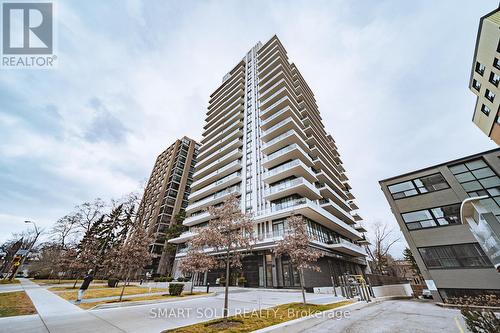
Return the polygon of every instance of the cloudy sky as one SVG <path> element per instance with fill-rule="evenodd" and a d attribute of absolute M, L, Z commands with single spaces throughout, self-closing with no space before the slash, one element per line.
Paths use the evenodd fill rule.
<path fill-rule="evenodd" d="M 0 241 L 25 228 L 24 219 L 31 219 L 47 227 L 78 204 L 96 197 L 107 199 L 135 190 L 148 177 L 157 154 L 182 135 L 200 139 L 209 94 L 220 84 L 222 77 L 259 40 L 264 42 L 276 33 L 315 93 L 326 128 L 336 139 L 366 226 L 382 220 L 398 228 L 378 184 L 380 179 L 496 147 L 471 121 L 475 97 L 467 88 L 479 18 L 496 7 L 494 1 L 310 1 L 57 1 L 56 19 L 58 68 L 50 70 L 0 70 Z M 392 253 L 397 255 L 405 245 L 401 241 Z"/>

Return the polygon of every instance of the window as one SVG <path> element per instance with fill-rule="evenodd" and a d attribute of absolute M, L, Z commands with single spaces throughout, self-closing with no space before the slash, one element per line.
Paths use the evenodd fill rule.
<path fill-rule="evenodd" d="M 424 262 L 428 269 L 457 268 L 486 267 L 491 267 L 492 265 L 490 261 L 481 248 L 478 243 L 472 243 L 470 244 L 461 244 L 441 246 L 418 248 Z"/>
<path fill-rule="evenodd" d="M 416 195 L 422 194 L 448 188 L 450 187 L 444 178 L 440 173 L 430 175 L 418 178 L 404 182 L 388 186 L 388 188 L 394 199 L 398 199 Z"/>
<path fill-rule="evenodd" d="M 481 108 L 481 112 L 482 112 L 487 116 L 488 116 L 491 110 L 485 105 L 483 104 Z"/>
<path fill-rule="evenodd" d="M 409 230 L 415 230 L 434 227 L 439 227 L 454 224 L 460 224 L 460 204 L 451 205 L 412 212 L 410 212 L 401 214 L 402 217 Z"/>
<path fill-rule="evenodd" d="M 477 159 L 468 162 L 448 167 L 470 197 L 484 196 L 488 196 L 489 198 L 481 200 L 481 204 L 487 209 L 493 212 L 495 215 L 500 216 L 500 179 L 490 167 L 485 163 L 483 159 Z"/>
<path fill-rule="evenodd" d="M 486 89 L 485 93 L 485 97 L 491 102 L 493 102 L 495 97 L 495 94 L 488 89 Z"/>
<path fill-rule="evenodd" d="M 498 86 L 499 81 L 500 83 L 500 76 L 496 74 L 493 72 L 491 72 L 489 78 L 489 82 L 496 86 L 497 88 Z"/>
<path fill-rule="evenodd" d="M 485 70 L 485 66 L 481 64 L 478 62 L 476 62 L 475 70 L 478 74 L 483 75 Z"/>
<path fill-rule="evenodd" d="M 475 90 L 480 91 L 481 85 L 477 80 L 473 79 L 472 86 Z"/>
<path fill-rule="evenodd" d="M 494 58 L 493 66 L 498 69 L 500 69 L 500 65 L 499 60 L 498 58 Z"/>

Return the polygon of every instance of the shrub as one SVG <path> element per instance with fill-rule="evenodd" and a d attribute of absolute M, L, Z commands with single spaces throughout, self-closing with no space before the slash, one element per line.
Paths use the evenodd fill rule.
<path fill-rule="evenodd" d="M 119 279 L 115 278 L 108 278 L 107 285 L 108 283 L 108 286 L 113 288 L 117 286 L 119 281 Z"/>
<path fill-rule="evenodd" d="M 49 279 L 49 274 L 47 273 L 37 273 L 36 275 L 35 273 L 34 279 Z"/>
<path fill-rule="evenodd" d="M 492 311 L 486 312 L 476 311 L 472 311 L 466 308 L 461 310 L 463 316 L 466 323 L 467 327 L 471 332 L 476 333 L 493 333 L 500 332 L 500 319 Z"/>
<path fill-rule="evenodd" d="M 242 276 L 238 278 L 238 286 L 243 286 L 245 285 L 247 281 L 245 277 Z"/>
<path fill-rule="evenodd" d="M 166 282 L 172 282 L 174 280 L 173 277 L 169 276 L 166 277 Z"/>
<path fill-rule="evenodd" d="M 179 282 L 184 282 L 188 281 L 188 279 L 183 277 L 178 277 L 177 280 Z"/>
<path fill-rule="evenodd" d="M 183 290 L 184 286 L 184 284 L 176 283 L 170 283 L 169 286 L 169 294 L 172 296 L 180 296 Z"/>
<path fill-rule="evenodd" d="M 225 277 L 221 277 L 219 280 L 219 284 L 221 285 L 225 285 L 226 281 Z"/>

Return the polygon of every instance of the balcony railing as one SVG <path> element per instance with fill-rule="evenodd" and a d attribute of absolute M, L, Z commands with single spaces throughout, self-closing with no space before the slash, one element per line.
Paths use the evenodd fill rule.
<path fill-rule="evenodd" d="M 232 116 L 228 119 L 221 123 L 213 127 L 208 128 L 204 133 L 204 138 L 202 141 L 202 143 L 208 138 L 212 136 L 217 133 L 216 129 L 224 128 L 228 128 L 227 127 L 228 124 L 232 124 L 236 122 L 238 118 L 241 118 L 242 116 L 241 112 L 237 112 Z"/>
<path fill-rule="evenodd" d="M 236 187 L 231 187 L 222 191 L 216 193 L 202 200 L 195 202 L 194 203 L 189 205 L 186 209 L 186 211 L 190 211 L 202 207 L 208 203 L 217 199 L 233 193 L 239 193 L 240 191 L 240 187 L 238 186 L 234 186 Z"/>
<path fill-rule="evenodd" d="M 285 163 L 280 166 L 270 170 L 265 173 L 264 178 L 267 178 L 273 176 L 291 168 L 297 166 L 301 165 L 307 170 L 314 174 L 311 168 L 305 165 L 302 161 L 298 160 L 292 160 L 292 161 Z"/>
<path fill-rule="evenodd" d="M 236 172 L 236 173 L 231 174 L 220 179 L 216 181 L 208 186 L 202 188 L 194 192 L 189 197 L 195 199 L 193 198 L 199 197 L 204 195 L 204 193 L 208 192 L 213 189 L 223 184 L 235 179 L 241 178 L 241 174 L 240 172 Z"/>
<path fill-rule="evenodd" d="M 272 109 L 277 105 L 283 102 L 288 99 L 291 99 L 287 96 L 284 96 L 270 106 L 264 109 L 261 109 L 261 115 L 263 115 L 265 114 Z"/>
<path fill-rule="evenodd" d="M 265 191 L 264 196 L 266 196 L 292 188 L 297 186 L 303 184 L 313 189 L 313 188 L 312 184 L 308 182 L 308 181 L 301 177 L 299 177 L 279 184 L 271 187 Z"/>
<path fill-rule="evenodd" d="M 285 124 L 290 122 L 295 123 L 295 122 L 292 118 L 288 117 L 278 123 L 274 125 L 270 128 L 264 131 L 263 131 L 261 136 L 263 137 L 285 125 Z"/>
<path fill-rule="evenodd" d="M 305 152 L 303 150 L 300 146 L 294 143 L 283 148 L 263 158 L 263 163 L 270 161 L 287 153 L 295 149 L 296 149 L 303 153 L 305 157 L 306 156 L 309 157 L 309 161 L 310 160 L 310 156 Z"/>
<path fill-rule="evenodd" d="M 200 174 L 202 174 L 208 169 L 230 157 L 238 153 L 242 153 L 242 148 L 238 148 L 226 154 L 222 157 L 201 168 L 202 169 L 197 169 L 194 174 L 193 177 L 195 177 Z M 211 154 L 209 158 L 213 155 L 220 153 L 226 149 L 226 147 L 222 147 L 217 151 L 212 154 Z M 240 141 L 242 144 L 242 141 L 238 138 L 231 142 L 230 144 L 233 144 L 233 142 Z M 200 162 L 197 163 L 201 164 Z"/>
<path fill-rule="evenodd" d="M 260 103 L 261 106 L 264 105 L 274 98 L 280 94 L 288 92 L 288 88 L 286 86 L 281 88 L 270 96 Z"/>
<path fill-rule="evenodd" d="M 191 185 L 192 190 L 194 188 L 200 184 L 215 176 L 218 174 L 222 173 L 227 170 L 237 165 L 241 166 L 241 161 L 240 163 L 239 159 L 228 164 L 221 168 L 220 168 L 213 172 L 196 181 L 194 181 Z"/>
<path fill-rule="evenodd" d="M 272 204 L 269 208 L 262 210 L 259 211 L 257 215 L 258 216 L 266 215 L 293 207 L 304 205 L 308 203 L 310 203 L 314 204 L 314 201 L 311 200 L 306 198 L 300 198 L 296 199 L 277 204 Z"/>
<path fill-rule="evenodd" d="M 201 160 L 206 160 L 208 156 L 211 156 L 216 153 L 218 149 L 217 149 L 209 154 L 211 155 L 207 155 L 207 153 L 211 151 L 213 149 L 212 147 L 216 147 L 220 145 L 224 142 L 228 140 L 228 138 L 230 138 L 243 132 L 238 128 L 234 129 L 232 129 L 224 132 L 226 135 L 220 139 L 207 143 L 207 144 L 203 146 L 206 147 L 210 146 L 211 148 L 203 151 L 202 153 L 199 153 L 198 158 L 201 162 Z M 231 143 L 235 140 L 228 142 L 226 143 Z M 226 145 L 224 145 L 220 148 L 222 148 Z M 241 124 L 243 124 L 242 121 Z"/>

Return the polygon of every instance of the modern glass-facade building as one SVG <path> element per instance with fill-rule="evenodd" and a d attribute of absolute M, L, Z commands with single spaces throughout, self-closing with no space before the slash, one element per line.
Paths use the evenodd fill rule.
<path fill-rule="evenodd" d="M 221 85 L 211 94 L 201 143 L 189 198 L 184 225 L 193 229 L 203 227 L 211 218 L 206 208 L 221 204 L 233 192 L 239 197 L 242 211 L 252 214 L 255 222 L 255 230 L 258 240 L 252 251 L 244 257 L 242 271 L 233 274 L 245 276 L 250 287 L 298 287 L 297 271 L 286 258 L 276 258 L 272 253 L 271 249 L 287 230 L 285 219 L 293 214 L 299 214 L 307 218 L 309 231 L 313 239 L 311 246 L 322 250 L 326 255 L 318 262 L 322 273 L 310 272 L 305 273 L 306 287 L 331 286 L 331 276 L 337 276 L 343 273 L 362 274 L 366 266 L 366 254 L 363 244 L 367 243 L 354 200 L 348 180 L 333 137 L 325 131 L 314 95 L 294 63 L 289 62 L 286 51 L 279 39 L 275 36 L 264 44 L 258 43 L 224 77 Z M 193 234 L 191 230 L 170 242 L 179 243 L 176 259 L 181 259 L 187 251 L 184 244 Z M 212 271 L 202 277 L 203 281 L 213 283 L 223 272 Z"/>
<path fill-rule="evenodd" d="M 496 295 L 500 298 L 500 276 L 468 224 L 461 218 L 461 204 L 466 198 L 483 197 L 480 201 L 481 205 L 486 211 L 491 212 L 498 218 L 500 214 L 500 149 L 492 150 L 380 181 L 381 187 L 389 203 L 404 236 L 435 299 L 439 301 L 449 301 L 454 298 L 467 297 L 475 297 L 483 295 Z"/>

